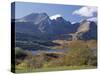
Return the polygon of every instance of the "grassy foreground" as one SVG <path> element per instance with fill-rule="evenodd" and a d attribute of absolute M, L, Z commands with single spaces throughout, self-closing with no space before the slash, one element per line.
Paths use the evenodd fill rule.
<path fill-rule="evenodd" d="M 21 73 L 34 72 L 44 72 L 53 71 L 57 71 L 70 70 L 75 70 L 88 69 L 96 69 L 98 67 L 94 66 L 63 66 L 61 67 L 49 68 L 47 68 L 43 67 L 45 68 L 33 69 L 16 69 L 16 73 Z"/>
<path fill-rule="evenodd" d="M 66 51 L 60 54 L 53 53 L 52 55 L 52 53 L 50 54 L 44 52 L 40 52 L 40 53 L 41 54 L 37 55 L 34 56 L 31 51 L 26 51 L 22 49 L 17 49 L 16 52 L 16 63 L 15 67 L 16 67 L 15 69 L 16 73 L 21 73 L 36 72 L 40 72 L 55 71 L 71 70 L 89 69 L 95 69 L 97 65 L 97 47 L 96 47 L 97 45 L 96 40 L 84 41 L 83 40 L 69 41 L 61 40 L 60 43 L 61 41 L 61 45 L 53 48 L 57 49 L 55 50 L 62 49 L 60 50 L 64 50 Z M 66 49 L 68 48 L 69 50 Z M 25 56 L 27 57 L 24 57 Z"/>

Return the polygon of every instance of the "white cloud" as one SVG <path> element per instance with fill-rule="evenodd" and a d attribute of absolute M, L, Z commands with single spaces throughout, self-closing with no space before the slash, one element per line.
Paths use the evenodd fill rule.
<path fill-rule="evenodd" d="M 97 8 L 95 7 L 83 7 L 79 9 L 74 11 L 73 14 L 74 14 L 86 17 L 93 17 L 94 13 L 98 12 L 97 11 Z"/>
<path fill-rule="evenodd" d="M 97 22 L 97 17 L 91 17 L 93 18 L 89 18 L 86 20 L 91 21 Z"/>
<path fill-rule="evenodd" d="M 50 17 L 51 20 L 56 19 L 59 17 L 61 17 L 61 15 L 59 14 L 57 14 Z"/>

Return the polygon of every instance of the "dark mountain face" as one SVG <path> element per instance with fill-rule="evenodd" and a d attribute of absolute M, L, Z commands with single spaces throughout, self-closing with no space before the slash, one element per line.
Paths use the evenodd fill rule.
<path fill-rule="evenodd" d="M 77 31 L 77 30 L 80 25 L 81 24 L 77 22 L 77 23 L 72 24 L 71 30 L 72 28 L 72 33 L 78 32 Z"/>
<path fill-rule="evenodd" d="M 64 34 L 69 33 L 73 30 L 71 30 L 71 26 L 72 26 L 70 22 L 65 20 L 61 17 L 59 17 L 55 20 L 52 20 L 52 24 L 54 33 L 57 34 Z"/>
<path fill-rule="evenodd" d="M 36 32 L 38 35 L 40 32 L 35 25 L 31 22 L 16 22 L 15 24 L 16 32 L 24 33 L 29 34 L 34 34 L 35 36 Z"/>
<path fill-rule="evenodd" d="M 82 35 L 83 39 L 88 40 L 93 39 L 97 39 L 97 24 L 94 22 L 90 22 L 89 29 L 87 32 Z"/>
<path fill-rule="evenodd" d="M 31 14 L 26 16 L 22 18 L 15 20 L 15 22 L 16 32 L 21 33 L 23 33 L 35 36 L 46 40 L 47 38 L 47 40 L 51 40 L 51 39 L 53 40 L 63 38 L 63 39 L 67 39 L 69 36 L 71 39 L 71 35 L 68 34 L 74 33 L 76 34 L 77 32 L 77 36 L 80 38 L 81 36 L 81 39 L 85 39 L 96 38 L 97 36 L 97 26 L 95 22 L 89 22 L 89 23 L 88 25 L 88 21 L 85 20 L 80 23 L 77 23 L 71 24 L 71 22 L 67 21 L 62 17 L 58 17 L 55 19 L 51 20 L 47 14 L 45 13 L 33 13 Z M 13 19 L 12 21 L 14 21 Z"/>

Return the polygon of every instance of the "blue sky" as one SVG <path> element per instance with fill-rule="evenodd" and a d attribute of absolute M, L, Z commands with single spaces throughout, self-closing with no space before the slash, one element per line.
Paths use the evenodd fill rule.
<path fill-rule="evenodd" d="M 72 5 L 68 5 L 54 4 L 49 4 L 37 3 L 23 2 L 16 2 L 15 9 L 15 15 L 16 17 L 14 18 L 19 18 L 23 17 L 32 13 L 41 13 L 45 12 L 46 13 L 50 16 L 52 16 L 58 14 L 59 14 L 65 19 L 72 22 L 77 22 L 83 20 L 83 19 L 87 19 L 97 17 L 97 11 L 94 11 L 94 8 L 93 7 L 89 7 L 92 8 L 93 8 L 93 10 L 91 9 L 91 12 L 90 9 L 88 10 L 87 10 L 88 8 L 85 6 L 80 6 Z M 82 8 L 85 7 L 87 8 Z M 85 12 L 86 10 L 86 13 L 83 12 Z"/>

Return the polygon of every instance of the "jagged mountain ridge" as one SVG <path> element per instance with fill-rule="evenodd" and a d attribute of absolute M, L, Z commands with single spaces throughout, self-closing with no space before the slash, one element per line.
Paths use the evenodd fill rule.
<path fill-rule="evenodd" d="M 77 23 L 71 24 L 71 22 L 69 21 L 67 21 L 62 17 L 61 16 L 51 20 L 49 16 L 45 13 L 34 13 L 30 14 L 26 16 L 19 19 L 15 20 L 16 30 L 16 32 L 19 32 L 33 35 L 46 39 L 60 39 L 59 36 L 65 34 L 63 35 L 67 34 L 66 36 L 66 40 L 68 35 L 69 38 L 69 34 L 74 33 L 76 34 L 77 33 L 78 38 L 81 37 L 85 37 L 85 39 L 86 39 L 88 35 L 93 35 L 91 36 L 93 37 L 89 38 L 90 39 L 94 37 L 96 37 L 95 33 L 96 35 L 97 26 L 95 22 L 92 22 L 86 20 L 81 22 L 82 23 Z M 91 23 L 92 23 L 92 27 L 91 28 Z M 64 38 L 63 36 L 62 38 Z M 90 24 L 87 24 L 88 23 Z"/>

